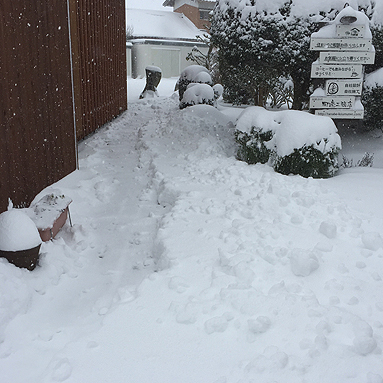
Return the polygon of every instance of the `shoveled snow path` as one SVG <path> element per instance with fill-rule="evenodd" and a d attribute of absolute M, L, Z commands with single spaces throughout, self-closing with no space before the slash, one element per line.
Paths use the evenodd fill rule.
<path fill-rule="evenodd" d="M 72 342 L 84 341 L 90 350 L 95 344 L 88 340 L 90 335 L 101 327 L 105 316 L 119 303 L 135 299 L 137 285 L 154 270 L 153 254 L 153 243 L 158 224 L 158 217 L 166 211 L 159 206 L 152 188 L 153 169 L 145 147 L 140 137 L 140 130 L 151 118 L 147 111 L 143 120 L 138 114 L 140 106 L 134 114 L 122 116 L 81 143 L 79 150 L 80 169 L 43 191 L 41 196 L 56 189 L 73 199 L 70 209 L 73 228 L 67 224 L 53 242 L 43 243 L 41 250 L 40 266 L 32 272 L 19 269 L 0 259 L 0 383 L 23 383 L 61 381 L 66 380 L 72 373 L 72 362 L 67 359 L 63 350 Z"/>
<path fill-rule="evenodd" d="M 382 169 L 351 169 L 330 180 L 318 180 L 281 176 L 265 165 L 250 166 L 235 160 L 231 129 L 214 109 L 195 107 L 179 112 L 176 101 L 170 98 L 135 102 L 126 114 L 82 144 L 80 152 L 81 170 L 55 185 L 73 198 L 72 217 L 77 225 L 61 234 L 60 238 L 44 246 L 45 258 L 36 274 L 16 270 L 10 265 L 0 262 L 0 272 L 8 281 L 8 291 L 17 290 L 16 301 L 22 296 L 28 304 L 19 303 L 25 314 L 14 308 L 15 317 L 5 329 L 0 351 L 0 371 L 6 372 L 4 382 L 45 382 L 218 383 L 282 382 L 286 383 L 383 382 L 382 352 L 383 340 L 382 222 L 383 216 L 378 190 L 383 187 Z M 17 369 L 23 362 L 29 372 Z"/>

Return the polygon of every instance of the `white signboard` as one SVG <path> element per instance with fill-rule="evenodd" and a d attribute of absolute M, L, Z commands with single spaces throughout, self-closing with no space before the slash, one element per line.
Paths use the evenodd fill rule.
<path fill-rule="evenodd" d="M 310 96 L 310 109 L 321 109 L 325 108 L 330 109 L 349 109 L 353 107 L 355 102 L 355 96 Z"/>
<path fill-rule="evenodd" d="M 358 110 L 338 109 L 325 109 L 321 110 L 316 110 L 314 114 L 322 116 L 327 116 L 333 119 L 363 119 L 364 115 L 364 110 Z"/>
<path fill-rule="evenodd" d="M 311 71 L 311 78 L 345 78 L 343 79 L 356 78 L 354 79 L 362 78 L 362 70 L 363 66 L 360 64 L 346 64 L 338 65 L 334 64 L 330 65 L 313 63 Z"/>
<path fill-rule="evenodd" d="M 373 51 L 372 39 L 348 38 L 318 38 L 312 37 L 310 43 L 310 49 L 318 51 Z"/>
<path fill-rule="evenodd" d="M 337 37 L 342 38 L 363 38 L 365 31 L 365 25 L 355 25 L 351 24 L 349 25 L 343 24 L 339 24 L 336 26 L 337 30 Z"/>
<path fill-rule="evenodd" d="M 360 80 L 326 80 L 325 87 L 326 95 L 333 96 L 341 96 L 345 95 L 354 96 L 361 96 L 362 92 L 363 80 L 359 79 Z"/>
<path fill-rule="evenodd" d="M 361 65 L 373 64 L 375 59 L 375 51 L 363 52 L 348 52 L 320 52 L 320 60 L 319 58 L 320 63 L 333 64 L 363 64 Z"/>

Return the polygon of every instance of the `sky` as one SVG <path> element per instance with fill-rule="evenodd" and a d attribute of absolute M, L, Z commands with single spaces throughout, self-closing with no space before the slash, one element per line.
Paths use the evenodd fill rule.
<path fill-rule="evenodd" d="M 127 8 L 141 9 L 160 10 L 167 11 L 172 11 L 172 7 L 163 7 L 162 5 L 164 1 L 165 0 L 125 0 L 125 3 Z"/>

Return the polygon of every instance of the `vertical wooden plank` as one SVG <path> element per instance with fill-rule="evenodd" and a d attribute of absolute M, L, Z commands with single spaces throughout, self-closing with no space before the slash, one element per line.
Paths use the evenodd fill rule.
<path fill-rule="evenodd" d="M 40 0 L 31 3 L 25 0 L 14 0 L 0 3 L 0 39 L 1 43 L 0 56 L 1 68 L 0 72 L 1 96 L 2 102 L 1 106 L 0 133 L 2 137 L 0 148 L 1 181 L 0 186 L 0 211 L 4 211 L 9 197 L 17 206 L 27 206 L 36 194 L 51 183 L 56 181 L 75 169 L 75 145 L 72 107 L 67 13 L 66 2 L 59 0 L 52 0 L 48 3 Z"/>

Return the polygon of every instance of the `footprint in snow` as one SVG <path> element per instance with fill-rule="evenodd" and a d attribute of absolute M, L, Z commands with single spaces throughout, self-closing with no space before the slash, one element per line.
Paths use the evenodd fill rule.
<path fill-rule="evenodd" d="M 72 367 L 68 359 L 67 358 L 63 358 L 57 362 L 54 368 L 54 370 L 52 374 L 52 378 L 53 380 L 58 382 L 62 382 L 68 379 L 71 375 L 72 371 Z"/>

